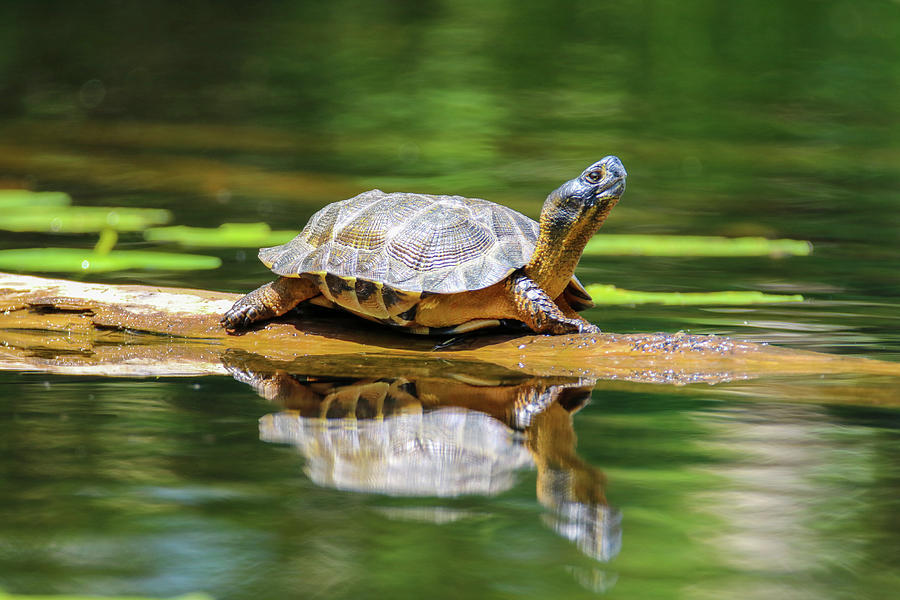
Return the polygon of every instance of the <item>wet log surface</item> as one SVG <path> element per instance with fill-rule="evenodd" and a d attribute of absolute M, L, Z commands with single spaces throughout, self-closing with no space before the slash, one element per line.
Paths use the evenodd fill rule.
<path fill-rule="evenodd" d="M 397 376 L 410 377 L 447 376 L 496 381 L 538 377 L 618 380 L 659 384 L 712 383 L 766 377 L 812 375 L 883 376 L 892 381 L 900 376 L 900 364 L 876 360 L 793 350 L 714 336 L 678 334 L 614 334 L 550 336 L 496 334 L 470 337 L 442 349 L 435 346 L 443 340 L 404 334 L 329 310 L 296 314 L 236 335 L 227 333 L 219 323 L 220 316 L 240 295 L 204 290 L 126 285 L 105 285 L 0 273 L 0 369 L 130 377 L 228 374 L 254 365 L 320 376 Z"/>

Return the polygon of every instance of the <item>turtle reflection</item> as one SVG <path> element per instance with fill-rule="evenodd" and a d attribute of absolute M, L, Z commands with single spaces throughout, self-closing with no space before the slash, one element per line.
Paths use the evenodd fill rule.
<path fill-rule="evenodd" d="M 308 475 L 314 483 L 343 490 L 399 496 L 427 496 L 452 497 L 467 494 L 495 495 L 513 487 L 517 471 L 537 466 L 537 500 L 550 511 L 545 520 L 559 534 L 573 541 L 583 553 L 604 562 L 616 556 L 621 544 L 620 514 L 606 503 L 604 474 L 577 457 L 571 416 L 588 401 L 594 381 L 574 379 L 528 379 L 510 383 L 438 377 L 358 379 L 300 376 L 276 369 L 260 371 L 258 365 L 253 369 L 228 367 L 234 377 L 253 386 L 260 395 L 286 409 L 260 419 L 260 437 L 263 441 L 292 444 L 305 456 Z"/>

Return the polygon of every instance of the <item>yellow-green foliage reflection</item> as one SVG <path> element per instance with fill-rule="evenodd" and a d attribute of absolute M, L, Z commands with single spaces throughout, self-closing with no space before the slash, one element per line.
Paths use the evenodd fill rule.
<path fill-rule="evenodd" d="M 599 235 L 589 242 L 583 252 L 588 255 L 630 255 L 653 256 L 695 256 L 718 257 L 755 256 L 805 256 L 811 254 L 812 246 L 808 241 L 785 239 L 772 240 L 759 237 L 749 237 L 731 238 L 708 236 L 631 235 Z"/>
<path fill-rule="evenodd" d="M 168 210 L 115 207 L 88 207 L 54 206 L 49 210 L 45 207 L 32 206 L 6 210 L 0 214 L 0 229 L 19 232 L 88 233 L 97 232 L 109 227 L 121 231 L 139 231 L 154 225 L 164 224 L 170 220 L 171 216 Z"/>
<path fill-rule="evenodd" d="M 110 251 L 103 253 L 84 249 L 70 248 L 27 248 L 21 249 L 0 250 L 0 269 L 30 272 L 104 272 L 132 269 L 182 270 L 205 270 L 218 268 L 221 264 L 219 257 L 146 251 Z"/>
<path fill-rule="evenodd" d="M 164 209 L 131 208 L 129 207 L 71 206 L 71 196 L 62 192 L 36 192 L 18 189 L 0 190 L 0 229 L 19 232 L 82 233 L 93 233 L 108 229 L 123 231 L 139 231 L 151 226 L 167 223 L 171 218 L 171 213 Z"/>
<path fill-rule="evenodd" d="M 206 228 L 183 226 L 157 227 L 151 228 L 144 232 L 145 240 L 157 242 L 175 242 L 190 246 L 201 247 L 254 247 L 271 246 L 285 243 L 293 238 L 299 232 L 295 230 L 272 230 L 267 223 L 225 223 L 216 228 Z"/>
<path fill-rule="evenodd" d="M 647 292 L 619 289 L 612 285 L 593 284 L 586 287 L 596 305 L 649 304 L 679 305 L 738 305 L 793 302 L 801 302 L 805 299 L 800 295 L 780 295 L 766 294 L 756 291 L 726 291 L 695 293 L 665 292 Z"/>
<path fill-rule="evenodd" d="M 24 209 L 40 207 L 42 208 L 53 207 L 68 207 L 71 203 L 71 198 L 68 194 L 61 192 L 33 192 L 28 190 L 16 189 L 9 189 L 7 190 L 0 190 L 0 209 Z"/>

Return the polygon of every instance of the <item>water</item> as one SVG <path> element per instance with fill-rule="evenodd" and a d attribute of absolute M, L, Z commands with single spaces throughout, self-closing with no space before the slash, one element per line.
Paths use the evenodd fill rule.
<path fill-rule="evenodd" d="M 802 349 L 897 361 L 900 356 L 898 212 L 900 113 L 900 4 L 759 2 L 744 7 L 705 2 L 529 3 L 333 3 L 252 7 L 239 3 L 73 7 L 63 3 L 7 3 L 0 7 L 0 183 L 69 191 L 79 203 L 170 208 L 179 224 L 215 226 L 224 221 L 266 221 L 279 228 L 297 228 L 322 204 L 372 188 L 485 196 L 535 216 L 546 193 L 604 154 L 617 154 L 629 170 L 628 190 L 602 232 L 782 236 L 813 241 L 812 257 L 725 259 L 608 257 L 583 260 L 580 279 L 651 291 L 757 290 L 805 295 L 805 304 L 735 308 L 630 306 L 597 308 L 585 315 L 609 331 L 714 333 Z M 562 383 L 501 379 L 462 383 L 455 367 L 431 382 L 401 372 L 372 373 L 361 366 L 340 378 L 309 382 L 321 373 L 292 373 L 294 396 L 281 391 L 262 397 L 248 384 L 256 376 L 141 379 L 81 378 L 6 371 L 0 373 L 0 588 L 10 592 L 169 596 L 201 590 L 215 597 L 446 598 L 891 598 L 899 588 L 897 381 L 869 376 L 767 378 L 710 385 L 667 386 L 616 381 L 568 382 L 570 399 L 544 415 L 550 426 L 512 419 L 522 389 L 554 389 Z M 250 290 L 269 277 L 250 251 L 206 250 L 223 258 L 223 268 L 207 273 L 131 272 L 81 277 L 96 281 Z M 93 236 L 2 234 L 0 247 L 93 246 Z M 375 379 L 394 385 L 389 406 L 373 404 Z M 119 248 L 150 247 L 138 234 L 125 234 Z M 572 390 L 593 386 L 589 402 Z M 327 425 L 310 416 L 326 406 Z M 346 404 L 366 384 L 364 401 Z"/>

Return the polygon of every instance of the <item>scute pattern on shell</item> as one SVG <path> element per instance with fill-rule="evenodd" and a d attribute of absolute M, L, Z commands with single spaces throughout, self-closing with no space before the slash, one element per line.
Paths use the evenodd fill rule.
<path fill-rule="evenodd" d="M 478 289 L 494 284 L 529 261 L 538 235 L 538 223 L 511 209 L 482 199 L 406 193 L 385 193 L 379 190 L 371 190 L 352 198 L 328 205 L 313 215 L 301 233 L 285 245 L 260 249 L 260 259 L 278 275 L 291 276 L 322 271 L 343 277 L 355 277 L 414 292 L 452 293 Z"/>

